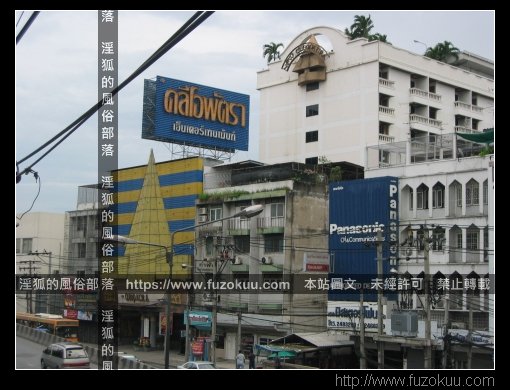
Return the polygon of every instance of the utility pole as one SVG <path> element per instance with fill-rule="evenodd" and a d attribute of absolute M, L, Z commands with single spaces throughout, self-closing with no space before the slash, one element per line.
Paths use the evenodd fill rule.
<path fill-rule="evenodd" d="M 213 295 L 214 295 L 212 310 L 212 317 L 211 340 L 212 338 L 211 345 L 211 360 L 214 366 L 216 365 L 216 338 L 217 316 L 217 298 L 218 300 L 217 292 L 215 288 L 214 283 L 213 286 L 214 291 Z M 213 282 L 216 282 L 217 268 L 217 258 L 215 256 L 214 261 Z"/>
<path fill-rule="evenodd" d="M 33 277 L 35 273 L 36 269 L 41 268 L 37 265 L 33 265 L 36 263 L 40 263 L 40 260 L 23 260 L 18 262 L 18 264 L 27 264 L 27 266 L 21 267 L 23 266 L 19 266 L 19 270 L 22 271 L 28 271 L 28 276 Z M 27 312 L 29 313 L 33 313 L 33 295 L 32 290 L 26 292 Z M 28 255 L 32 255 L 35 253 L 28 253 Z"/>
<path fill-rule="evenodd" d="M 431 328 L 430 287 L 430 275 L 429 252 L 430 248 L 429 243 L 429 233 L 428 229 L 425 225 L 423 229 L 424 237 L 423 236 L 424 244 L 424 262 L 425 284 L 425 300 L 424 304 L 425 308 L 425 338 L 424 361 L 424 369 L 432 369 L 432 360 L 431 337 Z"/>
<path fill-rule="evenodd" d="M 366 365 L 365 342 L 365 327 L 364 320 L 365 322 L 364 313 L 364 289 L 362 284 L 360 295 L 360 369 L 366 369 Z"/>
<path fill-rule="evenodd" d="M 444 298 L 445 302 L 444 322 L 445 330 L 443 338 L 443 345 L 442 368 L 446 369 L 448 364 L 449 346 L 449 336 L 448 331 L 450 327 L 449 324 L 449 300 L 450 299 L 445 296 Z"/>
<path fill-rule="evenodd" d="M 190 295 L 188 291 L 187 296 L 187 307 L 185 312 L 186 314 L 186 328 L 185 333 L 185 362 L 189 361 L 189 350 L 190 344 L 189 346 L 190 340 L 190 323 L 189 313 L 191 309 L 191 306 Z"/>
<path fill-rule="evenodd" d="M 384 344 L 382 340 L 383 330 L 383 303 L 382 305 L 383 292 L 381 286 L 378 286 L 377 298 L 378 316 L 378 368 L 383 370 L 384 366 Z M 383 269 L 382 246 L 382 232 L 379 230 L 377 233 L 377 240 L 376 244 L 377 254 L 377 278 L 382 284 L 383 276 Z"/>
<path fill-rule="evenodd" d="M 239 310 L 237 314 L 238 320 L 236 344 L 236 351 L 242 350 L 241 349 L 241 337 L 242 327 L 241 323 L 242 319 L 242 314 L 240 310 Z"/>
<path fill-rule="evenodd" d="M 467 340 L 468 344 L 467 359 L 467 369 L 471 369 L 472 365 L 472 345 L 473 323 L 473 300 L 471 296 L 468 296 L 469 310 L 469 316 L 468 335 Z"/>

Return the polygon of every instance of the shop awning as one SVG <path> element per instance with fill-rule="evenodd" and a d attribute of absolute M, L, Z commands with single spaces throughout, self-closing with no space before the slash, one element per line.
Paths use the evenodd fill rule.
<path fill-rule="evenodd" d="M 483 130 L 485 131 L 481 133 L 456 133 L 457 135 L 458 136 L 466 140 L 477 143 L 483 143 L 487 144 L 494 143 L 494 129 L 492 128 L 490 129 Z"/>

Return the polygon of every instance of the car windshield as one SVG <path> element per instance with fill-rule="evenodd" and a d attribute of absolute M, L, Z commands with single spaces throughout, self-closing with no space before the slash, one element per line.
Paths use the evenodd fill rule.
<path fill-rule="evenodd" d="M 203 363 L 205 364 L 198 364 L 199 369 L 213 369 L 215 368 L 212 364 L 208 363 Z"/>
<path fill-rule="evenodd" d="M 86 358 L 87 356 L 86 351 L 82 348 L 73 348 L 69 349 L 69 347 L 66 351 L 66 357 L 69 359 Z"/>

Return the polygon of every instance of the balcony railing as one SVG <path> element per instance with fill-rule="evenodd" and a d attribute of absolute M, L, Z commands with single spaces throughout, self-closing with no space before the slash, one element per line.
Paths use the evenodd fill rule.
<path fill-rule="evenodd" d="M 396 139 L 392 136 L 384 134 L 379 134 L 379 141 L 382 142 L 394 142 L 394 139 Z"/>
<path fill-rule="evenodd" d="M 442 124 L 442 122 L 438 120 L 422 116 L 415 114 L 411 114 L 410 117 L 410 122 L 413 123 L 419 123 L 439 128 L 441 128 Z"/>
<path fill-rule="evenodd" d="M 381 106 L 380 104 L 379 109 L 379 111 L 380 113 L 392 116 L 394 116 L 394 112 L 395 110 L 394 108 L 390 108 L 385 106 Z"/>
<path fill-rule="evenodd" d="M 284 226 L 284 217 L 265 217 L 263 218 L 258 218 L 257 221 L 257 228 L 265 229 L 266 228 L 283 228 Z"/>
<path fill-rule="evenodd" d="M 389 88 L 394 89 L 394 81 L 386 80 L 388 79 L 379 78 L 379 84 L 382 86 Z"/>
<path fill-rule="evenodd" d="M 479 114 L 483 114 L 483 108 L 475 105 L 473 105 L 459 101 L 455 101 L 454 103 L 454 107 L 475 113 Z"/>
<path fill-rule="evenodd" d="M 433 100 L 439 102 L 441 101 L 441 95 L 436 94 L 431 92 L 424 91 L 417 88 L 410 88 L 410 95 L 415 96 L 421 97 L 421 98 Z"/>
<path fill-rule="evenodd" d="M 228 221 L 228 229 L 231 230 L 247 230 L 251 227 L 249 225 L 249 220 L 245 219 L 237 218 L 229 220 Z"/>
<path fill-rule="evenodd" d="M 468 133 L 480 133 L 480 131 L 475 129 L 470 128 L 462 126 L 455 126 L 455 132 Z"/>

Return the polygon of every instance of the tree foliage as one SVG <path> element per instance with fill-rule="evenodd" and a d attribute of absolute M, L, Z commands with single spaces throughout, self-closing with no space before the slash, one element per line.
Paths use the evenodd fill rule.
<path fill-rule="evenodd" d="M 428 47 L 424 55 L 425 56 L 442 62 L 446 62 L 452 59 L 458 60 L 458 56 L 461 51 L 456 47 L 449 41 L 445 41 L 437 44 L 433 47 Z"/>
<path fill-rule="evenodd" d="M 372 20 L 370 15 L 367 17 L 363 15 L 355 15 L 354 22 L 349 29 L 346 27 L 344 31 L 351 41 L 358 38 L 365 38 L 371 41 L 378 40 L 382 42 L 391 43 L 387 41 L 387 35 L 378 33 L 371 34 L 372 29 L 374 28 L 374 24 Z"/>
<path fill-rule="evenodd" d="M 283 48 L 283 43 L 278 43 L 270 42 L 269 44 L 265 44 L 263 47 L 263 58 L 267 57 L 267 61 L 268 65 L 271 62 L 277 60 L 275 59 L 280 59 L 280 54 L 279 47 Z"/>

